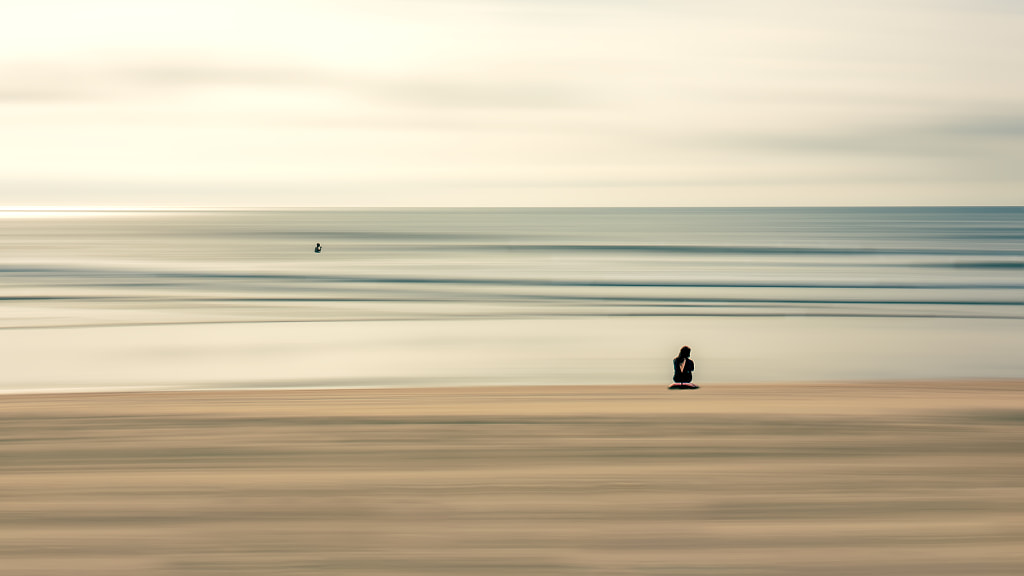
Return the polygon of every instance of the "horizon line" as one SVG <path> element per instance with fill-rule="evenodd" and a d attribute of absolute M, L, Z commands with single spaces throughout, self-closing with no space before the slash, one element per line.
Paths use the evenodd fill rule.
<path fill-rule="evenodd" d="M 71 206 L 55 205 L 22 205 L 0 206 L 0 212 L 145 212 L 176 211 L 293 211 L 326 210 L 442 209 L 695 209 L 708 208 L 715 209 L 738 208 L 893 208 L 1024 208 L 1024 204 L 799 204 L 703 205 L 499 205 L 468 205 L 294 205 L 215 205 L 207 206 L 185 205 L 75 205 Z"/>

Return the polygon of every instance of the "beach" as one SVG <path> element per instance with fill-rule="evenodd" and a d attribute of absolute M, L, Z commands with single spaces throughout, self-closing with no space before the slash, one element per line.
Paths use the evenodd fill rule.
<path fill-rule="evenodd" d="M 1024 380 L 989 380 L 707 385 L 696 391 L 667 391 L 663 385 L 468 387 L 418 389 L 224 390 L 171 392 L 11 394 L 0 397 L 0 553 L 4 575 L 269 574 L 548 574 L 715 575 L 788 574 L 1020 574 L 1024 561 Z"/>

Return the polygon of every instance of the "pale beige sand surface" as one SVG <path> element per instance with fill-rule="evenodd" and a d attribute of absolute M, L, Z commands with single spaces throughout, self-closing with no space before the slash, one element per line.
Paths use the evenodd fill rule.
<path fill-rule="evenodd" d="M 0 573 L 8 576 L 188 574 L 303 575 L 325 574 L 814 575 L 1015 575 L 1024 573 L 1024 381 L 707 386 L 697 391 L 669 392 L 663 386 L 482 388 L 397 390 L 240 391 L 0 396 Z"/>

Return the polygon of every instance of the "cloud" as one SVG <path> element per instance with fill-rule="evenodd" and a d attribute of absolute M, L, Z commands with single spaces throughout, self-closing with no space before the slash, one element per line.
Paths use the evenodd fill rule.
<path fill-rule="evenodd" d="M 932 125 L 930 131 L 940 135 L 946 135 L 956 137 L 970 137 L 996 140 L 1009 139 L 1019 139 L 1024 143 L 1024 110 L 1019 113 L 999 115 L 985 114 L 980 114 L 973 116 L 943 120 Z"/>
<path fill-rule="evenodd" d="M 729 137 L 720 141 L 722 145 L 761 150 L 816 155 L 832 155 L 836 154 L 890 156 L 962 157 L 964 153 L 972 151 L 988 151 L 992 149 L 1024 144 L 1024 110 L 1020 113 L 994 114 L 976 114 L 936 118 L 925 122 L 883 124 L 852 129 L 848 128 L 816 129 L 805 126 L 796 126 L 792 131 Z"/>
<path fill-rule="evenodd" d="M 86 78 L 75 70 L 65 66 L 18 64 L 0 68 L 0 104 L 23 104 L 28 103 L 45 104 L 62 103 L 90 98 L 95 94 Z"/>
<path fill-rule="evenodd" d="M 0 103 L 58 104 L 78 100 L 143 100 L 180 92 L 201 92 L 226 88 L 244 89 L 254 94 L 263 91 L 306 92 L 328 97 L 344 94 L 368 101 L 428 108 L 556 108 L 568 106 L 584 101 L 581 95 L 563 85 L 527 79 L 461 76 L 448 78 L 443 74 L 431 76 L 376 75 L 335 70 L 277 66 L 229 65 L 189 63 L 80 67 L 46 64 L 10 66 L 0 70 Z"/>

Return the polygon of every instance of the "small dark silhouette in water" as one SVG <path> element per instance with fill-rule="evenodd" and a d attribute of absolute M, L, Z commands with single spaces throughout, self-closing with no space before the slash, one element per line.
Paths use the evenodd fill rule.
<path fill-rule="evenodd" d="M 700 388 L 692 383 L 692 373 L 694 369 L 694 363 L 690 358 L 691 349 L 687 346 L 681 348 L 677 357 L 673 359 L 673 370 L 674 368 L 673 380 L 675 383 L 668 389 L 695 389 Z"/>
<path fill-rule="evenodd" d="M 320 243 L 316 243 L 316 245 L 314 251 L 316 253 L 321 253 L 322 248 Z"/>

